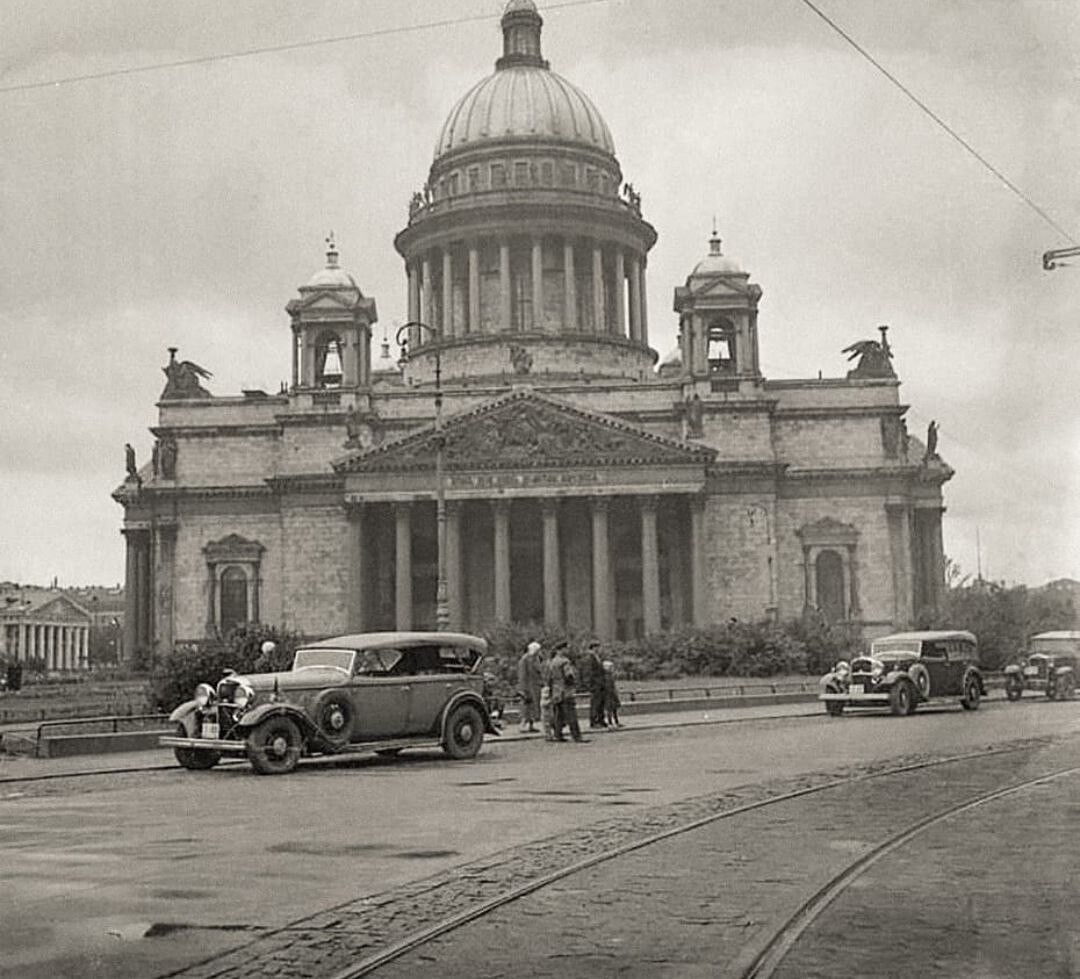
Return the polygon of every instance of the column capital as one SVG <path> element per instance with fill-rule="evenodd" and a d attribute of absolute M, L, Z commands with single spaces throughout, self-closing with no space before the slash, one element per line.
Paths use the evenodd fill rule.
<path fill-rule="evenodd" d="M 590 504 L 591 510 L 595 513 L 605 513 L 609 512 L 611 504 L 611 498 L 604 496 L 595 496 L 590 498 Z"/>
<path fill-rule="evenodd" d="M 655 494 L 642 494 L 637 497 L 639 505 L 643 511 L 649 511 L 655 513 L 659 505 L 659 496 Z"/>
<path fill-rule="evenodd" d="M 503 498 L 491 498 L 489 502 L 494 512 L 499 515 L 505 514 L 509 514 L 511 500 Z"/>
<path fill-rule="evenodd" d="M 560 507 L 558 498 L 545 498 L 540 500 L 540 508 L 543 516 L 554 516 L 558 514 Z"/>

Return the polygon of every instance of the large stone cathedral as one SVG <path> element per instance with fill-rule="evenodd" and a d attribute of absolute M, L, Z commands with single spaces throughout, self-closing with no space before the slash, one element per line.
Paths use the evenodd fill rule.
<path fill-rule="evenodd" d="M 684 625 L 739 619 L 793 619 L 810 610 L 873 635 L 909 626 L 937 607 L 943 586 L 942 485 L 953 474 L 935 450 L 908 435 L 886 332 L 851 349 L 857 363 L 845 378 L 774 381 L 763 377 L 758 356 L 760 287 L 723 251 L 718 236 L 673 295 L 680 344 L 661 360 L 649 343 L 647 257 L 657 235 L 620 166 L 610 131 L 589 97 L 550 68 L 541 48 L 542 20 L 532 0 L 509 0 L 502 19 L 504 46 L 493 71 L 456 102 L 438 136 L 433 164 L 394 243 L 403 260 L 409 322 L 398 349 L 371 356 L 376 304 L 341 265 L 332 239 L 324 263 L 287 305 L 292 381 L 279 393 L 209 394 L 203 369 L 170 353 L 151 463 L 130 470 L 114 497 L 123 505 L 127 555 L 125 648 L 163 651 L 176 642 L 214 637 L 243 622 L 260 621 L 320 636 L 349 631 L 435 627 L 440 576 L 442 619 L 453 628 L 475 631 L 501 619 L 582 627 L 603 638 L 626 638 Z"/>

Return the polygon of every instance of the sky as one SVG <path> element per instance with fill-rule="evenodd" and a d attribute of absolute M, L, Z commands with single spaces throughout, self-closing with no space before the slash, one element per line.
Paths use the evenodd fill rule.
<path fill-rule="evenodd" d="M 759 322 L 762 368 L 769 378 L 844 376 L 842 348 L 888 324 L 910 430 L 922 439 L 931 418 L 940 426 L 939 452 L 957 471 L 946 487 L 945 552 L 967 572 L 1033 585 L 1080 572 L 1080 265 L 1044 272 L 1039 256 L 1080 237 L 1080 3 L 1063 0 L 813 0 L 817 5 L 1063 229 L 1063 235 L 959 145 L 800 0 L 595 0 L 560 6 L 542 1 L 544 53 L 553 69 L 587 92 L 609 124 L 625 177 L 643 194 L 644 215 L 659 231 L 648 272 L 650 340 L 662 356 L 676 344 L 673 290 L 705 253 L 714 215 L 725 247 L 764 289 Z M 114 584 L 123 579 L 122 511 L 109 495 L 123 478 L 125 441 L 147 460 L 169 346 L 212 371 L 214 394 L 277 388 L 291 371 L 287 301 L 323 262 L 324 238 L 333 229 L 344 265 L 379 306 L 376 340 L 405 318 L 405 276 L 392 237 L 406 224 L 408 199 L 424 182 L 438 132 L 457 97 L 491 70 L 501 47 L 499 0 L 387 0 L 0 0 L 5 33 L 0 86 L 0 581 Z M 34 88 L 26 84 L 360 33 L 348 41 Z"/>

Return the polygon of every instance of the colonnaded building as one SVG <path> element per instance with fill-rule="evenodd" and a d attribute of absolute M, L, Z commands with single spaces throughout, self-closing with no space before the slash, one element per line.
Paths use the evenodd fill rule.
<path fill-rule="evenodd" d="M 784 621 L 815 609 L 832 621 L 858 624 L 870 635 L 908 626 L 936 608 L 943 585 L 941 486 L 953 473 L 935 452 L 936 431 L 923 444 L 908 436 L 886 335 L 854 345 L 859 364 L 843 379 L 766 380 L 758 360 L 760 287 L 721 249 L 718 237 L 674 293 L 680 345 L 660 362 L 648 339 L 647 256 L 657 237 L 620 168 L 611 134 L 589 97 L 550 69 L 541 52 L 541 19 L 532 0 L 510 0 L 502 19 L 504 50 L 493 71 L 454 104 L 439 135 L 429 175 L 394 243 L 404 262 L 410 322 L 407 358 L 371 357 L 376 303 L 341 266 L 332 239 L 325 263 L 287 304 L 281 351 L 291 346 L 292 381 L 279 392 L 213 396 L 200 383 L 208 373 L 170 352 L 152 462 L 138 468 L 129 448 L 128 477 L 114 495 L 124 508 L 127 566 L 126 650 L 222 635 L 239 622 L 263 621 L 309 634 L 435 626 L 437 574 L 436 446 L 444 445 L 447 595 L 450 626 L 474 631 L 499 620 L 544 621 L 589 629 L 602 638 L 629 637 L 685 624 L 771 617 Z M 436 385 L 442 394 L 441 432 L 436 426 Z"/>

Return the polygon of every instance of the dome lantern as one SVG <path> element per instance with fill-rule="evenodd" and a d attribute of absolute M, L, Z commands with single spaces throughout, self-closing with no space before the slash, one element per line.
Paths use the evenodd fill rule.
<path fill-rule="evenodd" d="M 502 70 L 513 67 L 526 66 L 548 69 L 550 64 L 541 56 L 541 31 L 543 22 L 532 0 L 510 0 L 505 9 L 501 22 L 504 38 L 503 56 L 496 61 L 496 70 Z"/>

